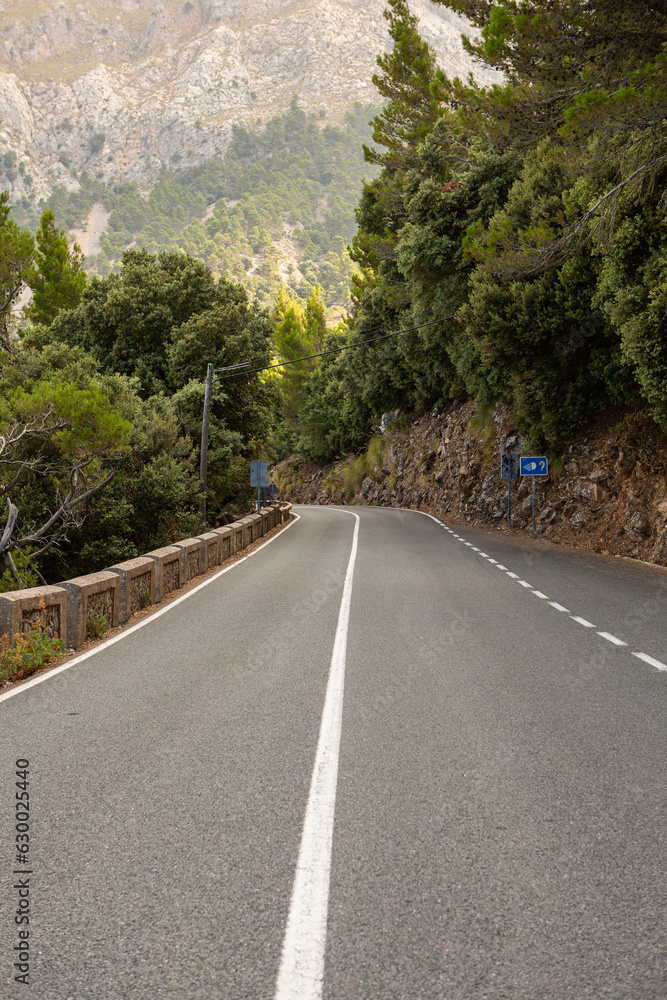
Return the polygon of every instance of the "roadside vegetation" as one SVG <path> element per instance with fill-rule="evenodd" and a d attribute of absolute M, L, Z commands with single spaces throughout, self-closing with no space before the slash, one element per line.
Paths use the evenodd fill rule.
<path fill-rule="evenodd" d="M 486 89 L 443 76 L 405 0 L 389 0 L 386 14 L 394 49 L 379 58 L 375 80 L 382 103 L 367 143 L 368 108 L 354 107 L 345 129 L 323 128 L 297 106 L 256 133 L 238 130 L 227 156 L 190 171 L 169 170 L 147 197 L 130 184 L 108 191 L 88 177 L 75 196 L 57 190 L 30 232 L 18 224 L 5 193 L 0 198 L 0 494 L 7 504 L 0 540 L 1 579 L 55 581 L 117 562 L 197 530 L 198 456 L 206 363 L 218 368 L 240 363 L 272 370 L 213 383 L 207 491 L 210 512 L 250 501 L 247 462 L 259 456 L 275 461 L 297 451 L 309 463 L 343 463 L 331 486 L 340 500 L 380 474 L 395 487 L 398 470 L 384 466 L 386 443 L 374 437 L 383 412 L 423 413 L 468 400 L 477 404 L 468 431 L 487 451 L 493 443 L 492 413 L 500 402 L 531 445 L 556 457 L 576 432 L 607 411 L 642 411 L 667 430 L 667 124 L 667 14 L 654 0 L 552 4 L 547 0 L 449 1 L 482 29 L 470 51 L 505 72 L 505 83 Z M 80 223 L 96 199 L 113 211 L 98 274 L 86 279 L 80 248 L 69 248 L 62 224 Z M 292 273 L 281 271 L 275 249 L 287 233 L 300 255 Z M 26 284 L 35 294 L 22 320 L 12 319 L 11 302 Z M 333 326 L 330 306 L 347 301 L 348 313 Z M 370 344 L 361 343 L 394 331 L 397 336 Z M 348 241 L 355 268 L 349 284 Z"/>

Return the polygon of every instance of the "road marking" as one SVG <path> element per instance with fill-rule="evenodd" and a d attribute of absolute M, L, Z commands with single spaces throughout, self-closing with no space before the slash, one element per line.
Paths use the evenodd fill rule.
<path fill-rule="evenodd" d="M 660 671 L 667 671 L 667 664 L 664 663 L 646 654 L 639 652 L 632 652 L 632 655 L 651 665 Z"/>
<path fill-rule="evenodd" d="M 587 628 L 595 628 L 596 626 L 585 619 L 581 617 L 577 616 L 571 615 L 572 620 L 573 620 Z"/>
<path fill-rule="evenodd" d="M 480 551 L 477 547 L 473 546 L 472 545 L 472 550 L 475 552 L 479 553 Z"/>
<path fill-rule="evenodd" d="M 518 580 L 519 585 L 524 586 L 522 587 L 532 589 L 532 585 L 526 581 L 522 580 Z"/>
<path fill-rule="evenodd" d="M 602 631 L 598 631 L 597 634 L 618 646 L 627 646 L 628 644 L 622 640 L 609 633 Z"/>
<path fill-rule="evenodd" d="M 567 608 L 555 601 L 549 600 L 548 596 L 540 591 L 531 588 L 531 592 L 541 599 L 547 600 L 550 606 L 560 612 L 568 614 L 572 620 L 586 628 L 597 628 L 594 624 L 578 615 L 572 615 Z M 518 583 L 527 588 L 531 586 L 525 581 L 520 580 L 518 576 L 496 560 L 470 545 L 474 550 L 487 559 L 489 563 L 504 571 L 512 578 L 517 579 Z M 632 652 L 632 655 L 662 672 L 667 672 L 667 664 L 641 652 Z M 618 646 L 628 646 L 626 642 L 609 633 L 602 631 L 596 633 Z M 420 511 L 438 524 L 443 524 L 435 516 Z M 465 540 L 452 532 L 453 536 L 464 542 Z"/>
<path fill-rule="evenodd" d="M 281 528 L 280 532 L 261 544 L 252 552 L 225 568 L 216 573 L 181 596 L 172 600 L 166 605 L 135 624 L 83 653 L 25 682 L 18 686 L 0 694 L 0 703 L 61 673 L 101 652 L 160 617 L 221 577 L 254 556 L 265 547 L 280 537 L 300 519 L 300 515 L 293 513 L 293 519 Z"/>
<path fill-rule="evenodd" d="M 357 552 L 360 518 L 353 514 L 356 520 L 351 551 L 344 584 L 332 656 L 315 762 L 311 783 L 276 989 L 275 1000 L 320 1000 L 322 995 L 333 829 L 342 716 L 347 639 L 354 569 Z"/>

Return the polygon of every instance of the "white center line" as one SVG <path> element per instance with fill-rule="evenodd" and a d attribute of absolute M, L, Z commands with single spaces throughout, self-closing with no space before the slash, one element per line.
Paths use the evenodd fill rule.
<path fill-rule="evenodd" d="M 550 606 L 554 607 L 557 611 L 564 612 L 569 614 L 569 610 L 560 604 L 556 602 L 552 601 L 549 601 Z"/>
<path fill-rule="evenodd" d="M 639 652 L 633 652 L 632 655 L 651 665 L 660 671 L 667 671 L 667 664 L 664 663 L 646 654 Z"/>
<path fill-rule="evenodd" d="M 540 599 L 549 600 L 548 596 L 538 590 L 533 590 L 532 593 Z"/>
<path fill-rule="evenodd" d="M 485 553 L 480 551 L 480 553 L 479 553 L 483 558 L 487 559 L 491 558 Z"/>
<path fill-rule="evenodd" d="M 496 563 L 496 565 L 499 570 L 507 572 L 507 567 L 499 563 Z"/>
<path fill-rule="evenodd" d="M 525 588 L 532 589 L 532 585 L 526 581 L 522 580 L 518 580 L 519 585 L 523 586 Z"/>
<path fill-rule="evenodd" d="M 477 547 L 473 546 L 472 545 L 472 550 L 475 552 L 479 553 L 480 551 Z"/>
<path fill-rule="evenodd" d="M 353 514 L 356 520 L 351 551 L 344 584 L 332 656 L 318 744 L 309 795 L 276 988 L 275 1000 L 319 1000 L 322 996 L 333 830 L 342 717 L 347 640 L 354 569 L 357 552 L 360 518 Z"/>
<path fill-rule="evenodd" d="M 618 646 L 627 646 L 627 643 L 623 641 L 611 634 L 600 630 L 597 634 Z"/>
<path fill-rule="evenodd" d="M 490 557 L 487 558 L 489 558 L 489 562 L 494 565 L 498 565 L 498 564 L 496 560 Z"/>
<path fill-rule="evenodd" d="M 518 574 L 508 570 L 506 572 L 509 577 L 513 579 L 518 580 L 519 578 Z"/>
<path fill-rule="evenodd" d="M 571 615 L 572 620 L 573 620 L 587 628 L 595 628 L 596 626 L 585 619 L 581 617 L 577 616 Z"/>

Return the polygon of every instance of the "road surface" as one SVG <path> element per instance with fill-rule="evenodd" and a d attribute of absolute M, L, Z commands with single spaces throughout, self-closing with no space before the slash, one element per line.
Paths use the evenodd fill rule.
<path fill-rule="evenodd" d="M 422 513 L 379 508 L 298 507 L 299 520 L 241 563 L 62 670 L 0 695 L 3 890 L 0 902 L 0 997 L 46 1000 L 473 1000 L 667 1000 L 667 872 L 665 843 L 667 719 L 667 571 L 627 561 L 571 552 L 489 531 L 444 526 Z M 29 759 L 30 875 L 15 875 L 15 760 Z M 14 980 L 15 946 L 26 948 L 16 923 L 21 881 L 29 880 L 29 989 Z"/>

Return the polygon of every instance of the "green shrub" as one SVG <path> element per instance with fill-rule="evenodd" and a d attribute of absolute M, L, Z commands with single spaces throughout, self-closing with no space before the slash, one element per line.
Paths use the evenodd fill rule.
<path fill-rule="evenodd" d="M 40 668 L 58 660 L 64 655 L 66 649 L 64 640 L 51 638 L 39 622 L 27 633 L 21 635 L 12 643 L 8 634 L 0 636 L 0 682 L 20 680 L 29 676 Z"/>
<path fill-rule="evenodd" d="M 94 612 L 88 617 L 87 624 L 87 636 L 93 638 L 101 638 L 109 628 L 108 621 L 105 615 L 99 612 Z"/>

